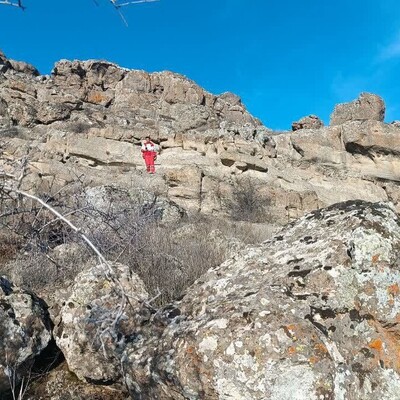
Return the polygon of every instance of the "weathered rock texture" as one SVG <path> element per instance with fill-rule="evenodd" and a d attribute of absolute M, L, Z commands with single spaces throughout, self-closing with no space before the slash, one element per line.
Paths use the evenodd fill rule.
<path fill-rule="evenodd" d="M 0 81 L 0 168 L 10 172 L 18 161 L 25 157 L 29 160 L 22 188 L 39 193 L 57 192 L 61 187 L 66 194 L 70 186 L 79 179 L 83 186 L 115 185 L 126 189 L 143 188 L 169 198 L 190 213 L 220 214 L 229 213 L 226 205 L 241 178 L 249 178 L 258 192 L 272 204 L 264 217 L 280 223 L 288 222 L 312 210 L 345 200 L 392 201 L 400 211 L 398 181 L 399 159 L 396 145 L 400 131 L 396 124 L 383 124 L 384 104 L 378 96 L 363 93 L 355 102 L 338 105 L 332 116 L 332 126 L 322 128 L 319 119 L 307 117 L 296 132 L 272 132 L 248 113 L 238 97 L 229 93 L 218 96 L 210 94 L 185 77 L 168 72 L 150 74 L 143 71 L 127 70 L 105 61 L 59 61 L 50 76 L 37 76 L 28 68 L 13 68 L 14 63 L 2 55 Z M 144 174 L 144 164 L 140 151 L 140 139 L 149 133 L 162 149 L 157 161 L 157 174 L 150 177 Z"/>
<path fill-rule="evenodd" d="M 310 115 L 299 119 L 301 120 L 292 123 L 292 130 L 295 131 L 302 129 L 318 129 L 323 127 L 324 125 L 321 119 L 318 117 L 314 115 Z"/>
<path fill-rule="evenodd" d="M 65 363 L 44 375 L 30 384 L 25 395 L 25 399 L 38 400 L 124 400 L 128 400 L 125 392 L 116 390 L 112 387 L 104 385 L 93 385 L 78 380 L 74 374 L 67 369 Z"/>
<path fill-rule="evenodd" d="M 399 352 L 400 284 L 399 261 L 400 239 L 400 219 L 388 205 L 355 201 L 335 205 L 309 214 L 287 227 L 278 235 L 259 246 L 246 249 L 218 267 L 210 270 L 192 286 L 182 301 L 171 307 L 170 318 L 162 335 L 139 344 L 132 343 L 126 357 L 127 381 L 134 399 L 302 399 L 307 400 L 400 399 Z"/>
<path fill-rule="evenodd" d="M 33 294 L 18 287 L 16 287 L 4 277 L 0 277 L 0 387 L 0 396 L 10 388 L 10 382 L 16 384 L 25 376 L 30 375 L 30 367 L 34 359 L 48 344 L 51 338 L 51 325 L 47 310 L 45 303 Z"/>
<path fill-rule="evenodd" d="M 351 120 L 370 120 L 383 121 L 385 114 L 385 105 L 382 99 L 376 95 L 368 93 L 361 93 L 359 98 L 349 103 L 338 104 L 331 116 L 331 125 L 339 125 Z"/>
<path fill-rule="evenodd" d="M 97 268 L 84 271 L 59 299 L 61 306 L 56 319 L 55 337 L 71 369 L 82 380 L 105 384 L 125 381 L 134 399 L 276 399 L 400 399 L 398 334 L 400 278 L 398 271 L 399 219 L 389 206 L 358 201 L 389 201 L 400 211 L 400 131 L 397 124 L 383 124 L 384 104 L 379 97 L 363 93 L 358 100 L 335 108 L 330 126 L 324 127 L 314 118 L 301 122 L 297 132 L 272 132 L 248 113 L 238 97 L 230 93 L 214 96 L 184 77 L 169 72 L 153 73 L 127 70 L 105 61 L 59 61 L 50 76 L 40 76 L 32 66 L 8 59 L 0 52 L 0 170 L 18 173 L 26 159 L 26 169 L 21 188 L 46 196 L 62 189 L 65 197 L 83 187 L 83 199 L 92 207 L 124 206 L 124 199 L 118 196 L 118 187 L 140 197 L 144 192 L 164 221 L 181 217 L 182 211 L 221 215 L 230 211 L 226 208 L 241 180 L 248 181 L 271 205 L 265 216 L 283 224 L 307 213 L 338 202 L 354 200 L 307 215 L 261 246 L 246 249 L 197 281 L 182 300 L 151 315 L 151 307 L 144 306 L 147 295 L 143 282 L 122 265 L 115 266 L 116 275 Z M 30 329 L 25 341 L 34 350 L 16 352 L 18 365 L 41 351 L 50 336 L 37 308 L 32 318 L 21 312 L 23 322 L 40 331 Z M 144 174 L 139 140 L 149 133 L 161 147 L 156 176 Z M 0 300 L 7 329 L 2 337 L 10 337 L 20 329 L 18 313 L 10 314 L 10 295 L 3 291 L 7 300 Z M 133 306 L 121 309 L 121 286 L 129 295 Z M 7 387 L 4 359 L 0 352 L 2 388 Z M 37 304 L 32 295 L 21 291 L 19 296 Z M 115 319 L 120 309 L 123 319 Z"/>
<path fill-rule="evenodd" d="M 70 370 L 83 380 L 103 384 L 108 384 L 121 381 L 121 360 L 123 352 L 128 342 L 135 340 L 140 324 L 148 318 L 141 303 L 149 297 L 142 281 L 126 267 L 120 264 L 113 264 L 112 271 L 106 266 L 101 264 L 80 273 L 76 278 L 74 285 L 68 290 L 69 294 L 64 294 L 59 298 L 62 306 L 57 319 L 54 333 L 57 344 L 62 351 L 68 364 Z"/>

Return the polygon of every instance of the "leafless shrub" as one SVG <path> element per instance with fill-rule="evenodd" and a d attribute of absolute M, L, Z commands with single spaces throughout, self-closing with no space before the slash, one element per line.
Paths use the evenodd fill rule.
<path fill-rule="evenodd" d="M 150 293 L 156 293 L 159 288 L 162 294 L 157 300 L 158 305 L 164 305 L 180 297 L 191 284 L 210 268 L 218 265 L 226 259 L 227 249 L 221 246 L 216 246 L 212 236 L 210 235 L 212 231 L 208 223 L 192 225 L 189 221 L 168 225 L 150 224 L 142 230 L 141 235 L 137 238 L 136 246 L 131 248 L 124 261 L 143 279 Z"/>
<path fill-rule="evenodd" d="M 181 296 L 185 289 L 210 268 L 220 264 L 225 260 L 238 235 L 246 243 L 264 240 L 268 237 L 252 233 L 252 224 L 202 219 L 188 219 L 165 223 L 162 218 L 162 211 L 154 198 L 135 194 L 135 198 L 125 190 L 113 188 L 107 189 L 103 192 L 89 191 L 75 192 L 75 196 L 44 196 L 52 206 L 84 229 L 85 234 L 108 260 L 121 262 L 127 265 L 143 279 L 152 296 L 160 290 L 161 294 L 157 299 L 157 305 L 163 305 Z M 43 207 L 34 206 L 28 200 L 20 200 L 19 204 L 13 203 L 7 217 L 0 218 L 0 224 L 6 227 L 21 239 L 23 246 L 12 262 L 8 262 L 7 267 L 22 285 L 38 290 L 72 280 L 91 258 L 90 252 L 77 239 L 76 233 Z M 225 241 L 217 241 L 215 235 L 223 237 Z M 250 193 L 250 197 L 259 200 L 254 193 Z M 261 204 L 257 200 L 257 208 Z"/>
<path fill-rule="evenodd" d="M 268 197 L 260 193 L 253 181 L 247 178 L 240 178 L 236 183 L 230 199 L 225 200 L 225 206 L 230 216 L 233 220 L 242 221 L 255 222 L 253 223 L 265 222 L 269 220 L 268 211 L 271 202 Z"/>
<path fill-rule="evenodd" d="M 14 258 L 18 252 L 20 248 L 21 244 L 21 240 L 18 235 L 11 233 L 6 234 L 5 232 L 0 232 L 0 266 L 3 265 Z"/>
<path fill-rule="evenodd" d="M 79 245 L 79 252 L 72 257 L 69 253 L 68 257 L 57 257 L 56 249 L 65 244 L 72 245 L 78 242 L 77 236 L 67 225 L 63 223 L 44 207 L 37 206 L 27 199 L 20 199 L 0 202 L 0 275 L 6 275 L 21 286 L 37 291 L 49 286 L 60 285 L 67 280 L 73 279 L 91 255 L 84 246 Z M 63 209 L 66 213 L 70 212 L 54 199 L 48 197 L 48 202 L 53 202 L 55 207 Z"/>
<path fill-rule="evenodd" d="M 25 251 L 18 253 L 14 259 L 0 268 L 0 275 L 7 275 L 13 282 L 22 287 L 28 288 L 37 293 L 41 293 L 44 290 L 53 290 L 58 287 L 62 287 L 71 282 L 80 271 L 86 267 L 92 255 L 80 244 L 79 250 L 74 254 L 70 252 L 59 257 L 58 255 L 48 251 L 42 251 L 36 247 L 32 247 L 29 251 Z M 71 244 L 66 245 L 70 248 Z"/>

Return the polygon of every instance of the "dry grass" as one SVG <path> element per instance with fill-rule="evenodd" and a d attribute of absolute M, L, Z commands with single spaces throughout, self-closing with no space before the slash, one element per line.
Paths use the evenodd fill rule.
<path fill-rule="evenodd" d="M 138 203 L 137 199 L 131 199 L 128 194 L 118 189 L 108 203 L 102 201 L 101 206 L 86 201 L 84 197 L 77 197 L 67 205 L 62 203 L 60 199 L 49 198 L 55 208 L 83 229 L 89 238 L 109 260 L 122 262 L 127 265 L 143 279 L 151 296 L 161 290 L 161 295 L 157 300 L 160 306 L 179 298 L 191 284 L 210 268 L 219 265 L 235 250 L 240 246 L 239 242 L 246 244 L 258 243 L 269 238 L 276 229 L 272 225 L 230 220 L 207 219 L 203 217 L 188 218 L 175 222 L 164 223 L 155 203 Z M 35 208 L 27 203 L 18 205 L 24 207 L 25 213 L 12 212 L 0 222 L 10 229 L 2 231 L 0 253 L 4 263 L 0 265 L 0 274 L 6 274 L 18 284 L 39 292 L 68 284 L 93 258 L 90 251 L 75 234 L 46 210 Z M 255 201 L 257 196 L 247 189 L 246 194 Z M 241 209 L 247 201 L 243 203 L 236 202 Z"/>
<path fill-rule="evenodd" d="M 208 269 L 218 265 L 226 259 L 227 255 L 226 247 L 215 245 L 215 241 L 211 234 L 211 230 L 208 224 L 193 224 L 187 222 L 165 226 L 158 224 L 149 225 L 143 230 L 134 247 L 130 248 L 123 261 L 133 269 L 142 278 L 151 294 L 156 294 L 160 289 L 161 295 L 158 299 L 158 305 L 164 305 L 182 296 L 185 290 Z"/>

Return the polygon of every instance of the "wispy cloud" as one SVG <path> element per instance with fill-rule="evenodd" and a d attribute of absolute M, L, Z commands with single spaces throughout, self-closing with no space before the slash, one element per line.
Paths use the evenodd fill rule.
<path fill-rule="evenodd" d="M 391 60 L 400 57 L 400 33 L 398 33 L 396 37 L 390 42 L 387 45 L 383 46 L 378 54 L 377 59 L 378 62 L 383 62 Z"/>
<path fill-rule="evenodd" d="M 345 99 L 348 101 L 358 96 L 361 92 L 366 91 L 370 83 L 371 77 L 372 76 L 359 74 L 360 75 L 352 74 L 348 75 L 344 75 L 342 72 L 338 72 L 336 76 L 335 76 L 331 85 L 331 90 L 336 99 Z"/>

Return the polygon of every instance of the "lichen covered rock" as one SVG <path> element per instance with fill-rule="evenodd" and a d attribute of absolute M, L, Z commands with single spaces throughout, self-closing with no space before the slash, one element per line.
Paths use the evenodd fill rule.
<path fill-rule="evenodd" d="M 120 264 L 113 264 L 113 273 L 106 265 L 100 264 L 78 275 L 73 286 L 69 289 L 70 295 L 65 296 L 54 331 L 57 346 L 62 350 L 68 364 L 69 370 L 76 374 L 81 380 L 104 384 L 116 383 L 121 379 L 121 356 L 127 343 L 135 338 L 136 333 L 141 323 L 148 318 L 140 303 L 148 297 L 143 283 L 138 276 L 130 271 L 128 267 Z"/>
<path fill-rule="evenodd" d="M 127 382 L 134 398 L 145 399 L 316 399 L 350 400 L 355 399 L 400 399 L 400 363 L 398 338 L 400 331 L 400 274 L 399 270 L 400 228 L 399 218 L 387 204 L 353 201 L 335 205 L 312 213 L 287 226 L 281 233 L 257 247 L 248 248 L 216 268 L 210 270 L 190 288 L 182 301 L 174 305 L 173 316 L 160 337 L 150 339 L 139 348 L 133 344 L 126 354 Z"/>
<path fill-rule="evenodd" d="M 0 277 L 0 398 L 4 392 L 10 388 L 10 381 L 17 385 L 24 375 L 29 375 L 30 370 L 30 366 L 35 356 L 39 355 L 44 348 L 46 348 L 51 338 L 51 327 L 46 304 L 34 294 L 13 285 L 9 280 L 4 277 Z"/>

